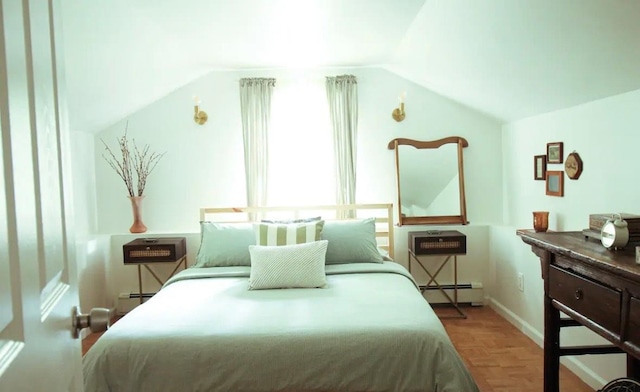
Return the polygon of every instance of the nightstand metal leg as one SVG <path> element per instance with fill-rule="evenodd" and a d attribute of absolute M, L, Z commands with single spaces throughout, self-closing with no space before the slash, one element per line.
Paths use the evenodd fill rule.
<path fill-rule="evenodd" d="M 420 285 L 421 293 L 432 287 L 437 288 L 454 308 L 458 312 L 458 316 L 441 316 L 441 318 L 468 318 L 460 307 L 458 301 L 457 255 L 449 255 L 439 266 L 434 273 L 431 273 L 416 255 L 409 249 L 409 257 L 408 264 L 411 265 L 412 260 L 418 263 L 422 270 L 429 276 L 429 280 L 426 285 Z M 444 267 L 450 260 L 453 256 L 454 277 L 453 294 L 453 298 L 449 295 L 437 280 L 437 277 Z"/>
<path fill-rule="evenodd" d="M 454 255 L 454 300 L 455 304 L 454 306 L 458 309 L 459 309 L 458 304 L 458 283 L 457 274 L 458 276 L 457 267 L 457 257 L 458 256 Z"/>
<path fill-rule="evenodd" d="M 178 270 L 182 265 L 185 270 L 187 269 L 187 257 L 186 255 L 179 259 L 171 273 L 170 273 L 166 279 L 161 279 L 155 271 L 151 268 L 149 264 L 145 264 L 141 263 L 137 265 L 138 271 L 139 296 L 141 305 L 143 302 L 142 271 L 141 268 L 143 265 L 145 268 L 157 282 L 161 288 L 168 280 L 168 279 L 175 275 Z"/>
<path fill-rule="evenodd" d="M 141 266 L 139 263 L 137 266 L 138 275 L 139 293 L 139 303 L 142 304 L 143 302 L 142 280 L 141 273 Z"/>

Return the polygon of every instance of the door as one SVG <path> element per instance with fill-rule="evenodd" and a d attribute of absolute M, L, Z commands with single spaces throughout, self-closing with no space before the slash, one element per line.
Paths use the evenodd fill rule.
<path fill-rule="evenodd" d="M 71 214 L 68 154 L 68 140 L 61 47 L 55 43 L 60 42 L 59 0 L 0 0 L 0 125 L 1 129 L 0 172 L 0 391 L 81 391 L 82 387 L 80 341 L 71 337 L 71 310 L 78 303 L 73 234 L 69 226 Z"/>

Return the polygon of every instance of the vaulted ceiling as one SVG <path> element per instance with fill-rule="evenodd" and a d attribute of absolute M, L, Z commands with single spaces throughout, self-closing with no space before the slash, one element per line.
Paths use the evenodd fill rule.
<path fill-rule="evenodd" d="M 503 121 L 509 121 L 555 110 L 640 88 L 640 1 L 622 0 L 236 0 L 136 0 L 112 0 L 108 2 L 89 0 L 63 1 L 63 31 L 71 127 L 76 131 L 96 132 L 211 71 L 276 68 L 354 67 L 381 66 L 427 88 Z"/>

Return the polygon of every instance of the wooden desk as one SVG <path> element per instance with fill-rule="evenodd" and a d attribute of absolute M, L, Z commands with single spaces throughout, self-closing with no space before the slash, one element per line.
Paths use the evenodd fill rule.
<path fill-rule="evenodd" d="M 640 265 L 635 263 L 634 247 L 616 251 L 608 250 L 598 242 L 586 239 L 582 232 L 569 232 L 537 233 L 527 230 L 518 230 L 517 233 L 525 243 L 531 245 L 533 252 L 540 258 L 542 275 L 544 282 L 544 392 L 559 392 L 559 365 L 561 356 L 568 355 L 627 353 L 627 376 L 640 380 L 640 294 Z M 612 345 L 600 346 L 561 347 L 560 342 L 560 328 L 584 326 L 610 341 Z M 560 311 L 571 317 L 566 319 L 560 317 Z"/>

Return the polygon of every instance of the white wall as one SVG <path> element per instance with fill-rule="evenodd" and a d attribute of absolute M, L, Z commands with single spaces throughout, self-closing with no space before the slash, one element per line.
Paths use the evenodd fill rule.
<path fill-rule="evenodd" d="M 470 223 L 479 227 L 460 229 L 483 233 L 478 238 L 486 239 L 487 223 L 502 222 L 502 189 L 500 145 L 501 131 L 499 123 L 384 70 L 376 68 L 303 71 L 214 72 L 178 90 L 98 134 L 95 140 L 95 163 L 98 215 L 98 233 L 112 236 L 111 246 L 113 255 L 109 264 L 110 297 L 120 292 L 137 290 L 134 267 L 122 266 L 121 252 L 116 251 L 126 239 L 136 238 L 127 232 L 132 221 L 131 210 L 123 182 L 101 157 L 103 138 L 113 149 L 116 137 L 123 136 L 126 120 L 130 121 L 128 136 L 141 144 L 149 143 L 153 150 L 167 152 L 148 181 L 142 219 L 150 230 L 141 236 L 182 234 L 195 239 L 188 247 L 191 261 L 197 252 L 198 212 L 200 207 L 242 206 L 246 204 L 238 82 L 241 77 L 275 77 L 281 80 L 305 78 L 323 81 L 325 76 L 351 73 L 358 77 L 359 109 L 357 179 L 357 203 L 396 202 L 394 155 L 386 146 L 395 137 L 431 140 L 454 135 L 465 137 L 470 145 L 464 152 L 467 199 Z M 488 249 L 475 239 L 470 239 L 479 249 L 467 257 L 474 261 L 461 269 L 460 274 L 467 281 L 482 282 L 486 277 Z M 202 110 L 209 114 L 209 121 L 201 127 L 193 122 L 193 94 L 202 98 Z M 403 90 L 407 92 L 406 119 L 399 124 L 390 117 L 398 102 L 397 97 Z M 398 241 L 397 254 L 406 259 L 406 233 L 403 241 Z M 313 149 L 313 145 L 291 145 L 292 149 Z M 400 231 L 426 229 L 414 225 Z"/>
<path fill-rule="evenodd" d="M 392 151 L 386 149 L 387 143 L 396 136 L 428 140 L 454 135 L 464 136 L 471 144 L 465 151 L 465 162 L 469 219 L 472 223 L 501 221 L 501 189 L 500 155 L 496 147 L 500 145 L 500 127 L 499 123 L 381 69 L 341 69 L 334 70 L 295 72 L 278 71 L 245 73 L 235 72 L 214 72 L 180 89 L 100 133 L 96 139 L 96 157 L 97 193 L 99 209 L 98 227 L 99 233 L 122 233 L 127 231 L 131 223 L 131 211 L 123 182 L 101 158 L 102 149 L 101 138 L 114 148 L 115 138 L 124 134 L 125 122 L 129 120 L 129 137 L 135 138 L 139 144 L 149 143 L 155 151 L 167 151 L 148 181 L 144 206 L 144 221 L 151 232 L 198 231 L 198 208 L 204 206 L 245 205 L 242 135 L 239 108 L 238 79 L 247 76 L 273 76 L 277 78 L 303 77 L 321 79 L 326 75 L 352 73 L 358 76 L 359 101 L 357 202 L 395 202 L 395 171 Z M 192 95 L 199 95 L 202 99 L 202 108 L 209 114 L 209 121 L 201 127 L 192 121 Z M 390 113 L 397 104 L 397 95 L 407 90 L 407 119 L 396 124 Z M 492 197 L 488 200 L 473 196 L 488 194 Z M 294 149 L 314 147 L 293 145 Z"/>
<path fill-rule="evenodd" d="M 72 230 L 76 238 L 75 247 L 79 286 L 80 306 L 84 313 L 95 307 L 112 307 L 113 303 L 109 300 L 106 290 L 106 266 L 110 257 L 108 250 L 108 236 L 95 234 L 97 229 L 97 216 L 95 170 L 94 136 L 83 132 L 71 132 L 71 151 L 74 217 Z"/>
<path fill-rule="evenodd" d="M 503 173 L 505 184 L 504 226 L 493 227 L 491 238 L 491 267 L 495 272 L 496 283 L 491 295 L 495 302 L 509 311 L 527 333 L 540 343 L 543 330 L 543 289 L 539 260 L 515 234 L 517 228 L 532 228 L 532 210 L 550 210 L 549 229 L 559 231 L 579 231 L 588 227 L 588 217 L 591 213 L 614 212 L 638 213 L 638 201 L 640 197 L 640 187 L 633 182 L 637 174 L 638 158 L 637 147 L 640 143 L 640 90 L 571 108 L 515 122 L 505 126 L 503 132 Z M 576 150 L 584 162 L 584 170 L 578 181 L 565 178 L 564 197 L 545 196 L 545 181 L 533 181 L 533 156 L 545 154 L 546 142 L 564 142 L 564 156 Z M 625 375 L 625 364 L 623 355 L 580 357 L 577 363 L 588 367 L 585 379 L 595 387 L 601 387 L 602 382 Z M 572 330 L 562 335 L 563 343 L 587 343 L 599 338 L 593 332 Z M 525 274 L 525 290 L 522 294 L 517 289 L 515 276 L 519 271 Z M 565 170 L 562 164 L 547 165 L 549 170 Z"/>

